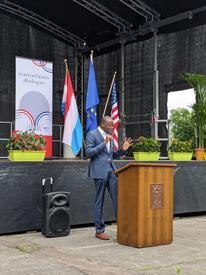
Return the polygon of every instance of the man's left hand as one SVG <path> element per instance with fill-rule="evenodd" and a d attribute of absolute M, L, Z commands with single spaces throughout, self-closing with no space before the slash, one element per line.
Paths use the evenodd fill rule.
<path fill-rule="evenodd" d="M 122 150 L 124 151 L 128 150 L 129 147 L 133 145 L 133 140 L 130 138 L 125 137 L 123 143 Z"/>

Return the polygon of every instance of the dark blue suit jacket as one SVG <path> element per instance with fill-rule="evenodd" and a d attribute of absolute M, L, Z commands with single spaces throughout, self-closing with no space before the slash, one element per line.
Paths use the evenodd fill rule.
<path fill-rule="evenodd" d="M 108 152 L 106 145 L 104 142 L 104 139 L 102 135 L 97 128 L 96 130 L 92 131 L 91 131 L 87 134 L 86 141 L 86 154 L 89 159 L 90 157 L 89 169 L 88 173 L 89 177 L 99 179 L 104 179 L 108 177 L 109 172 L 116 169 L 115 165 L 113 161 L 113 157 L 116 158 L 122 155 L 125 155 L 125 153 L 122 149 L 116 152 L 115 153 L 113 149 L 114 145 L 113 141 L 111 141 L 110 152 Z"/>

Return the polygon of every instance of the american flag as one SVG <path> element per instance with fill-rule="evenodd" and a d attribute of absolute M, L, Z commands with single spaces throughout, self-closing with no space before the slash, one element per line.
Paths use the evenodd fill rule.
<path fill-rule="evenodd" d="M 114 82 L 112 90 L 112 106 L 111 115 L 113 122 L 113 132 L 114 146 L 114 150 L 118 150 L 118 128 L 120 121 L 119 122 L 118 105 L 116 91 L 116 86 L 115 82 Z"/>

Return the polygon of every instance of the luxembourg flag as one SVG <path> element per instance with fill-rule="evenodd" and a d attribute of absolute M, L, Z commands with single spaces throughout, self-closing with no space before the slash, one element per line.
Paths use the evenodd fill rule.
<path fill-rule="evenodd" d="M 64 90 L 62 102 L 62 106 L 61 108 L 64 115 L 64 127 L 63 140 L 62 142 L 70 146 L 75 156 L 78 154 L 82 146 L 83 133 L 81 124 L 78 112 L 76 101 L 74 94 L 71 80 L 70 75 L 68 70 L 67 69 L 65 77 Z"/>

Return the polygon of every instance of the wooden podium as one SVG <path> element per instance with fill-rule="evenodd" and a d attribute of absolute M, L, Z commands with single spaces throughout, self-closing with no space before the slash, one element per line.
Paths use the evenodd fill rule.
<path fill-rule="evenodd" d="M 173 169 L 176 164 L 148 163 L 131 163 L 115 171 L 118 176 L 118 203 L 117 226 L 117 239 L 119 243 L 132 246 L 139 247 L 155 246 L 158 245 L 171 243 L 173 239 Z"/>

